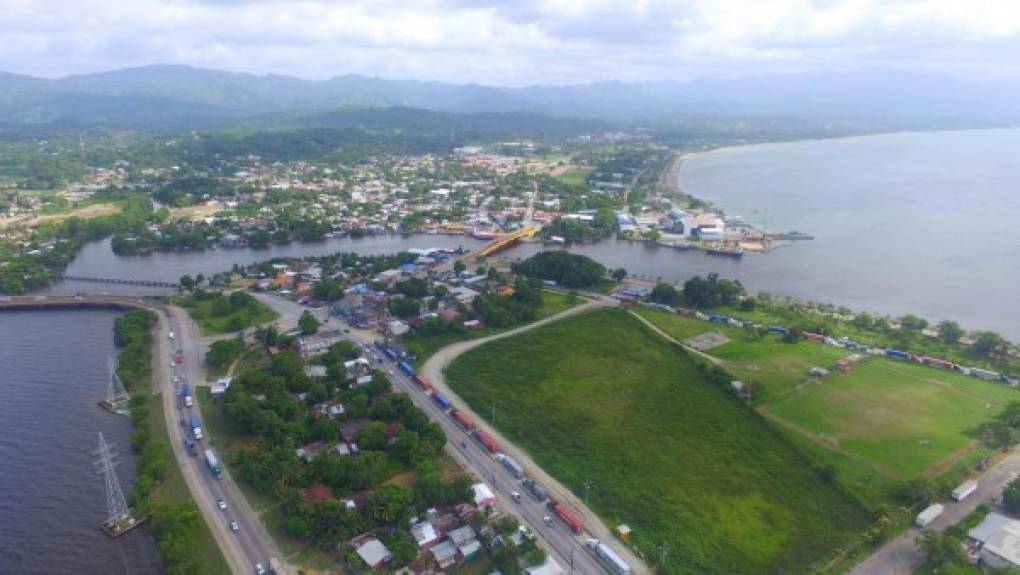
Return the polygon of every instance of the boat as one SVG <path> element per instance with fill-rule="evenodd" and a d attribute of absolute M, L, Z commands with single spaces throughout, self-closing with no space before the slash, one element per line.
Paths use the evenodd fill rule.
<path fill-rule="evenodd" d="M 794 230 L 789 232 L 781 233 L 767 234 L 767 237 L 771 239 L 782 240 L 813 240 L 814 238 L 812 235 Z"/>
<path fill-rule="evenodd" d="M 706 254 L 710 255 L 730 257 L 733 258 L 741 258 L 744 252 L 743 247 L 738 245 L 734 247 L 719 246 L 719 247 L 709 248 L 705 250 Z"/>
<path fill-rule="evenodd" d="M 665 244 L 666 246 L 676 250 L 686 250 L 690 249 L 690 245 L 684 240 L 676 241 L 670 242 Z"/>
<path fill-rule="evenodd" d="M 557 244 L 564 244 L 566 240 L 563 237 L 554 235 L 549 237 L 547 241 L 550 243 Z"/>
<path fill-rule="evenodd" d="M 472 236 L 477 239 L 481 239 L 485 240 L 490 239 L 495 239 L 496 235 L 495 231 L 487 230 L 476 229 L 472 231 Z"/>

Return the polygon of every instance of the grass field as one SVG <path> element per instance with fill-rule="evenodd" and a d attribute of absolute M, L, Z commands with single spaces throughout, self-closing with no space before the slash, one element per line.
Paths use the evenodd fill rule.
<path fill-rule="evenodd" d="M 411 337 L 404 337 L 403 342 L 410 351 L 416 356 L 415 365 L 421 365 L 439 349 L 457 341 L 481 338 L 514 328 L 493 328 L 487 327 L 480 330 L 474 331 L 461 335 L 448 335 L 428 337 L 415 337 L 412 332 Z M 544 290 L 542 294 L 542 304 L 538 311 L 538 320 L 558 313 L 576 305 L 569 302 L 568 294 Z"/>
<path fill-rule="evenodd" d="M 167 505 L 195 504 L 192 496 L 174 460 L 164 416 L 162 396 L 158 394 L 148 396 L 147 424 L 152 432 L 153 441 L 157 442 L 169 463 L 166 475 L 150 496 L 150 502 L 156 506 Z M 229 572 L 229 568 L 206 523 L 202 520 L 200 526 L 201 533 L 193 550 L 200 559 L 201 574 L 216 575 Z"/>
<path fill-rule="evenodd" d="M 202 334 L 206 336 L 238 331 L 270 322 L 277 318 L 277 314 L 264 304 L 251 297 L 249 304 L 242 309 L 234 310 L 226 314 L 217 314 L 214 310 L 214 300 L 197 300 L 190 298 L 177 298 L 174 303 L 184 308 L 191 317 L 199 324 Z"/>
<path fill-rule="evenodd" d="M 975 442 L 972 432 L 1001 408 L 1012 390 L 956 374 L 881 358 L 872 358 L 846 372 L 832 374 L 799 393 L 780 400 L 769 406 L 770 412 L 833 443 L 841 449 L 857 454 L 905 479 L 916 477 Z"/>
<path fill-rule="evenodd" d="M 609 526 L 627 522 L 634 530 L 633 543 L 651 558 L 662 542 L 670 545 L 667 573 L 799 573 L 828 561 L 837 547 L 867 527 L 870 517 L 862 505 L 837 486 L 821 481 L 809 458 L 734 395 L 709 383 L 692 359 L 620 310 L 605 310 L 571 318 L 470 351 L 451 365 L 447 373 L 452 387 L 482 414 L 494 400 L 500 413 L 498 426 L 562 483 L 577 491 L 587 477 L 593 482 L 590 504 Z"/>
<path fill-rule="evenodd" d="M 587 179 L 589 175 L 593 173 L 596 169 L 589 167 L 574 167 L 554 176 L 560 181 L 568 185 L 580 187 L 587 185 Z"/>

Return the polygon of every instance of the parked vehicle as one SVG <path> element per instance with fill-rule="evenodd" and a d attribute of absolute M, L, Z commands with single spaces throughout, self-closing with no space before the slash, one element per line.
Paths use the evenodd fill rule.
<path fill-rule="evenodd" d="M 893 359 L 909 361 L 911 358 L 909 353 L 901 350 L 891 349 L 886 349 L 884 354 L 888 357 Z"/>
<path fill-rule="evenodd" d="M 177 365 L 182 365 L 184 361 L 184 357 L 183 352 L 182 350 L 178 350 L 175 355 L 175 360 Z"/>
<path fill-rule="evenodd" d="M 524 477 L 524 471 L 521 465 L 517 463 L 514 459 L 502 453 L 497 455 L 497 458 L 502 464 L 514 477 L 519 479 Z"/>
<path fill-rule="evenodd" d="M 191 456 L 197 455 L 197 451 L 195 443 L 193 439 L 188 434 L 184 434 L 184 442 L 186 450 Z"/>
<path fill-rule="evenodd" d="M 202 440 L 203 436 L 202 431 L 199 420 L 195 414 L 191 414 L 190 419 L 190 425 L 192 434 L 195 440 Z"/>
<path fill-rule="evenodd" d="M 513 491 L 512 493 L 511 491 L 511 498 L 516 502 L 520 502 L 522 498 L 521 494 L 517 491 Z"/>
<path fill-rule="evenodd" d="M 493 438 L 482 430 L 477 430 L 474 435 L 476 440 L 484 446 L 489 452 L 494 454 L 499 451 L 499 446 Z"/>
<path fill-rule="evenodd" d="M 550 501 L 547 505 L 567 526 L 573 533 L 580 535 L 583 531 L 583 525 L 580 521 L 567 506 L 559 502 Z"/>
<path fill-rule="evenodd" d="M 432 400 L 440 407 L 444 410 L 451 408 L 451 403 L 441 394 L 437 392 L 433 392 L 431 395 Z"/>
<path fill-rule="evenodd" d="M 219 509 L 223 511 L 227 510 L 227 504 L 222 498 L 217 500 L 217 504 Z"/>
<path fill-rule="evenodd" d="M 916 516 L 915 523 L 917 526 L 922 528 L 928 525 L 938 517 L 941 515 L 944 509 L 941 504 L 933 504 L 925 509 Z"/>
<path fill-rule="evenodd" d="M 534 479 L 530 478 L 525 478 L 522 483 L 526 490 L 539 502 L 545 501 L 546 495 Z"/>
<path fill-rule="evenodd" d="M 588 539 L 586 544 L 605 565 L 614 573 L 618 575 L 630 575 L 632 571 L 629 565 L 610 548 L 596 539 Z"/>
<path fill-rule="evenodd" d="M 239 525 L 235 520 L 231 520 L 229 523 L 230 530 L 235 533 L 239 531 Z"/>
<path fill-rule="evenodd" d="M 204 452 L 205 461 L 213 476 L 219 479 L 222 477 L 222 470 L 218 461 L 218 459 L 212 449 L 205 449 Z"/>
<path fill-rule="evenodd" d="M 409 376 L 415 375 L 415 371 L 413 367 L 407 362 L 402 361 L 398 363 L 399 369 Z"/>
<path fill-rule="evenodd" d="M 475 429 L 476 425 L 471 418 L 462 412 L 455 409 L 450 412 L 451 417 L 465 429 L 469 431 Z"/>
<path fill-rule="evenodd" d="M 426 391 L 431 391 L 432 387 L 428 381 L 428 380 L 419 374 L 413 376 L 413 381 L 422 389 Z"/>

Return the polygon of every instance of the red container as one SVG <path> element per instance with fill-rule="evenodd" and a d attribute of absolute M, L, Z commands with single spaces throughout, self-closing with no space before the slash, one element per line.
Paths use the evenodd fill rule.
<path fill-rule="evenodd" d="M 497 453 L 499 450 L 499 446 L 493 438 L 483 431 L 479 430 L 475 432 L 475 438 L 491 453 Z"/>
<path fill-rule="evenodd" d="M 458 410 L 452 410 L 451 415 L 459 424 L 467 430 L 473 430 L 476 426 L 472 419 L 463 413 Z"/>
<path fill-rule="evenodd" d="M 182 365 L 184 361 L 183 351 L 179 350 L 176 353 L 175 360 L 178 365 Z"/>
<path fill-rule="evenodd" d="M 580 535 L 583 531 L 583 525 L 565 505 L 557 502 L 552 505 L 554 513 L 576 534 Z"/>
<path fill-rule="evenodd" d="M 432 388 L 429 382 L 423 377 L 419 374 L 416 374 L 413 379 L 416 384 L 421 388 L 426 391 L 430 391 Z"/>

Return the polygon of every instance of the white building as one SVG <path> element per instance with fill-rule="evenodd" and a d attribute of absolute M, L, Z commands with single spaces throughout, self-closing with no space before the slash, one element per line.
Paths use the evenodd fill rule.
<path fill-rule="evenodd" d="M 379 540 L 373 538 L 358 547 L 356 551 L 359 556 L 370 568 L 374 569 L 392 559 L 392 554 L 388 548 Z"/>
<path fill-rule="evenodd" d="M 1007 567 L 1020 568 L 1020 521 L 1006 517 L 991 511 L 980 524 L 968 533 L 969 537 L 980 545 L 979 555 L 981 562 L 993 568 L 1000 568 Z"/>

